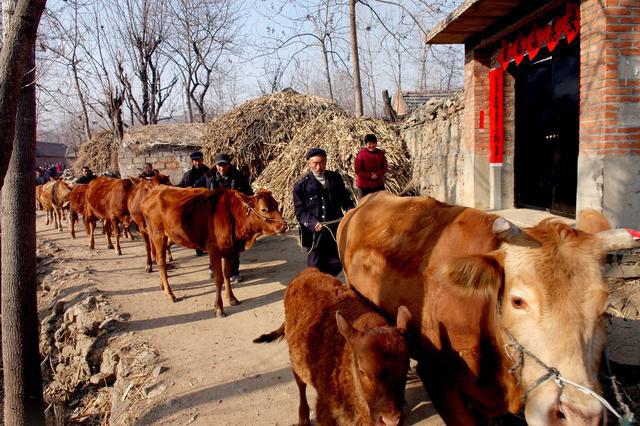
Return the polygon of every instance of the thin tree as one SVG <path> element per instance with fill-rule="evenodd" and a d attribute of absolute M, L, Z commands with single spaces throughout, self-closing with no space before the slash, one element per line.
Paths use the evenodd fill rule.
<path fill-rule="evenodd" d="M 360 79 L 360 72 L 359 57 L 357 37 L 356 16 L 356 0 L 349 0 L 350 33 L 351 33 L 352 60 L 353 68 L 353 79 L 355 102 L 355 116 L 363 116 L 363 110 L 362 91 Z"/>
<path fill-rule="evenodd" d="M 12 0 L 3 0 L 3 48 L 0 54 L 0 166 L 0 175 L 3 186 L 2 193 L 1 277 L 2 339 L 4 390 L 4 425 L 44 424 L 43 402 L 38 345 L 38 323 L 36 297 L 35 225 L 35 191 L 32 171 L 35 164 L 35 131 L 36 127 L 35 92 L 35 55 L 34 46 L 38 24 L 45 5 L 45 0 L 20 0 L 16 3 Z M 8 167 L 8 178 L 4 179 Z"/>

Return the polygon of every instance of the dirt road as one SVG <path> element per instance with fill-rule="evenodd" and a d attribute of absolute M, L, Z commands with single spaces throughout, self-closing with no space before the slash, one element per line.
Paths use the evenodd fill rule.
<path fill-rule="evenodd" d="M 294 234 L 269 237 L 259 240 L 253 248 L 241 255 L 241 273 L 243 281 L 234 286 L 234 293 L 242 303 L 236 306 L 225 306 L 226 318 L 213 318 L 215 288 L 208 274 L 206 257 L 196 257 L 194 250 L 173 247 L 176 269 L 169 272 L 170 283 L 180 302 L 172 303 L 160 290 L 158 272 L 149 274 L 144 271 L 144 248 L 140 240 L 122 243 L 123 255 L 118 257 L 113 250 L 108 250 L 102 235 L 97 238 L 95 251 L 89 251 L 84 230 L 79 231 L 77 240 L 71 240 L 65 222 L 65 232 L 61 233 L 44 224 L 44 217 L 39 211 L 37 221 L 39 243 L 50 241 L 64 249 L 58 255 L 64 258 L 65 268 L 80 271 L 123 312 L 129 313 L 132 318 L 122 326 L 148 342 L 160 352 L 160 364 L 167 369 L 159 376 L 160 383 L 166 385 L 164 392 L 147 400 L 147 407 L 139 413 L 138 424 L 195 425 L 284 425 L 296 423 L 298 392 L 290 369 L 286 342 L 258 345 L 251 343 L 254 337 L 278 327 L 283 321 L 283 296 L 286 285 L 305 265 L 305 257 L 298 246 Z M 430 404 L 420 382 L 411 380 L 407 387 L 409 424 L 433 425 L 442 423 Z M 72 291 L 82 291 L 83 285 L 74 284 Z"/>

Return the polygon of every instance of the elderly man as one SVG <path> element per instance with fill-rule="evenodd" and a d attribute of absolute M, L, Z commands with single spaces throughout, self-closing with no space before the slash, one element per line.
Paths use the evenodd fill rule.
<path fill-rule="evenodd" d="M 335 237 L 339 219 L 343 217 L 343 213 L 354 207 L 353 199 L 345 187 L 342 177 L 337 173 L 326 169 L 326 151 L 320 148 L 311 148 L 306 155 L 309 172 L 303 176 L 295 183 L 293 191 L 295 214 L 300 224 L 302 244 L 308 251 L 307 265 L 311 267 L 316 267 L 322 271 L 336 276 L 341 272 L 342 266 L 339 259 L 337 245 Z M 323 222 L 331 222 L 324 225 Z"/>
<path fill-rule="evenodd" d="M 181 181 L 178 186 L 183 187 L 193 187 L 198 181 L 209 169 L 207 166 L 203 164 L 203 154 L 198 151 L 189 154 L 192 162 L 192 168 L 186 172 L 185 172 Z"/>

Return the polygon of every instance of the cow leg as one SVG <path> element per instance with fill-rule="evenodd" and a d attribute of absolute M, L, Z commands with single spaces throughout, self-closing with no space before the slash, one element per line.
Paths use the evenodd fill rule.
<path fill-rule="evenodd" d="M 151 253 L 153 249 L 150 242 L 149 235 L 141 229 L 140 228 L 140 233 L 144 243 L 146 252 L 146 264 L 145 271 L 149 273 L 153 272 L 152 262 L 152 258 Z"/>
<path fill-rule="evenodd" d="M 46 219 L 45 220 L 45 224 L 48 225 L 50 224 L 50 210 L 46 209 L 45 210 L 45 215 Z"/>
<path fill-rule="evenodd" d="M 120 230 L 118 225 L 118 221 L 115 219 L 112 220 L 113 229 L 115 230 L 114 235 L 115 233 L 116 246 L 115 250 L 117 254 L 118 255 L 122 255 L 122 252 L 120 244 Z M 123 224 L 123 229 L 125 228 Z"/>
<path fill-rule="evenodd" d="M 74 239 L 76 238 L 75 231 L 75 224 L 78 220 L 78 216 L 76 212 L 74 211 L 70 211 L 69 216 L 69 224 L 71 237 Z"/>
<path fill-rule="evenodd" d="M 114 248 L 111 237 L 112 233 L 112 225 L 110 220 L 104 220 L 102 221 L 103 225 L 103 233 L 105 234 L 107 242 L 107 248 L 110 249 L 114 249 Z M 116 224 L 116 229 L 117 227 L 117 222 Z"/>
<path fill-rule="evenodd" d="M 233 261 L 232 259 L 227 259 L 225 256 L 222 260 L 222 264 L 224 283 L 226 287 L 227 299 L 229 304 L 233 306 L 241 303 L 234 295 L 232 289 L 230 280 L 231 272 L 231 265 Z"/>
<path fill-rule="evenodd" d="M 167 258 L 169 262 L 173 262 L 174 260 L 174 259 L 171 252 L 171 248 L 174 244 L 174 242 L 169 239 L 167 245 Z"/>
<path fill-rule="evenodd" d="M 89 245 L 91 250 L 95 250 L 95 242 L 94 235 L 96 223 L 95 219 L 92 218 L 87 220 L 89 229 L 88 235 L 89 239 Z"/>
<path fill-rule="evenodd" d="M 152 240 L 155 251 L 158 269 L 159 273 L 160 273 L 161 287 L 165 293 L 174 302 L 178 301 L 177 300 L 170 286 L 168 281 L 168 277 L 166 265 L 166 257 L 165 253 L 166 247 L 166 237 L 163 235 L 157 235 L 152 237 Z"/>
<path fill-rule="evenodd" d="M 210 265 L 211 265 L 214 271 L 214 277 L 216 288 L 216 293 L 215 310 L 216 316 L 224 317 L 222 298 L 223 272 L 222 257 L 216 252 L 208 248 L 207 250 L 209 254 Z"/>
<path fill-rule="evenodd" d="M 298 425 L 311 425 L 310 418 L 310 410 L 306 396 L 306 383 L 302 381 L 302 380 L 295 371 L 293 372 L 299 391 L 299 420 Z"/>

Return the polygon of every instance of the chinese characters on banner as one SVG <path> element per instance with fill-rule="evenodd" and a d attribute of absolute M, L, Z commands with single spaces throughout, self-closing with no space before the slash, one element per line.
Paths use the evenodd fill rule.
<path fill-rule="evenodd" d="M 556 18 L 548 25 L 541 27 L 533 25 L 528 34 L 519 33 L 510 43 L 503 39 L 497 59 L 501 66 L 505 71 L 512 58 L 518 66 L 521 63 L 525 55 L 531 60 L 535 58 L 542 46 L 546 44 L 549 51 L 553 51 L 561 40 L 563 32 L 569 44 L 579 35 L 580 23 L 580 16 L 579 5 L 574 3 L 567 3 L 564 15 Z"/>
<path fill-rule="evenodd" d="M 579 33 L 580 27 L 580 12 L 578 3 L 567 3 L 564 15 L 556 18 L 549 24 L 541 27 L 534 24 L 527 35 L 521 31 L 509 42 L 503 39 L 497 56 L 497 60 L 500 66 L 489 71 L 489 121 L 490 163 L 496 165 L 502 165 L 503 161 L 504 130 L 503 119 L 504 114 L 503 79 L 503 73 L 508 67 L 512 59 L 518 67 L 526 55 L 531 62 L 545 44 L 550 53 L 556 48 L 564 33 L 567 43 L 571 43 Z"/>
<path fill-rule="evenodd" d="M 490 123 L 489 130 L 490 154 L 490 164 L 499 164 L 503 163 L 503 151 L 504 137 L 503 118 L 504 114 L 503 91 L 503 73 L 502 69 L 499 68 L 489 71 L 489 119 Z"/>

